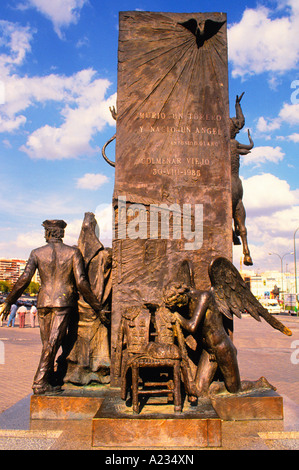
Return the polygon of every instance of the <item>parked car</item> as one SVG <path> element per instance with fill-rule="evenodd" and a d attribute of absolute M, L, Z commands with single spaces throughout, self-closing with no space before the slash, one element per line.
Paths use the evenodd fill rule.
<path fill-rule="evenodd" d="M 282 311 L 281 307 L 276 299 L 261 299 L 260 302 L 271 314 L 280 314 Z"/>

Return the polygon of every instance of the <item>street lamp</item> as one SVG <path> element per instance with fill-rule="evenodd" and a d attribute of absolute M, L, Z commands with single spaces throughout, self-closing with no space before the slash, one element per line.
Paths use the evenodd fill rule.
<path fill-rule="evenodd" d="M 299 229 L 299 227 L 295 230 L 294 235 L 294 263 L 295 281 L 295 305 L 296 303 L 295 309 L 298 316 L 298 304 L 297 291 L 298 293 L 297 284 L 297 274 L 296 257 L 296 239 L 295 241 L 296 234 Z"/>
<path fill-rule="evenodd" d="M 283 305 L 283 309 L 285 309 L 284 299 L 283 284 L 283 258 L 288 255 L 291 254 L 293 254 L 293 252 L 290 252 L 286 253 L 282 256 L 277 253 L 271 253 L 270 251 L 269 255 L 275 255 L 279 257 L 281 262 L 281 281 L 282 295 Z"/>

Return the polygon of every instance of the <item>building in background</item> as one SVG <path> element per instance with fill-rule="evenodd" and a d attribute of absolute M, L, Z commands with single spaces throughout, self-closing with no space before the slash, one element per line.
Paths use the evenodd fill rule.
<path fill-rule="evenodd" d="M 282 275 L 280 271 L 268 271 L 261 273 L 257 273 L 253 271 L 240 269 L 240 273 L 248 286 L 257 299 L 268 299 L 276 297 L 288 308 L 295 307 L 295 279 L 294 274 L 285 271 Z M 0 258 L 0 281 L 7 281 L 12 285 L 16 282 L 23 272 L 26 266 L 27 260 L 17 259 L 8 259 Z M 41 283 L 38 272 L 37 270 L 32 280 L 34 282 Z M 297 276 L 297 283 L 299 286 L 299 280 Z"/>
<path fill-rule="evenodd" d="M 24 271 L 27 261 L 22 259 L 8 259 L 0 258 L 0 281 L 7 281 L 13 285 L 22 274 Z M 40 278 L 37 270 L 32 280 L 34 282 L 38 282 L 40 285 Z"/>
<path fill-rule="evenodd" d="M 240 273 L 248 286 L 257 299 L 268 299 L 277 297 L 286 308 L 295 307 L 295 278 L 294 274 L 287 272 L 282 273 L 278 271 L 267 271 L 262 273 L 258 273 L 248 270 L 241 270 Z M 298 284 L 298 277 L 297 282 Z"/>

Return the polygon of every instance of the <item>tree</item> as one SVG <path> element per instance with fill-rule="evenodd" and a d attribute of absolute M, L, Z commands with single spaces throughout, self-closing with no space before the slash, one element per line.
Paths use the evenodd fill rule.
<path fill-rule="evenodd" d="M 10 291 L 11 289 L 11 283 L 9 281 L 5 280 L 1 280 L 0 283 L 0 290 L 1 292 L 5 292 L 5 293 Z"/>
<path fill-rule="evenodd" d="M 31 281 L 29 285 L 25 291 L 25 293 L 33 294 L 37 294 L 39 290 L 39 286 L 40 287 L 39 283 Z"/>

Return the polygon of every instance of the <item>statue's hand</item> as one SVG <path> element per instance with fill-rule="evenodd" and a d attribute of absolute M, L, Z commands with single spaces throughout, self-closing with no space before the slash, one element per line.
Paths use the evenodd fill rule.
<path fill-rule="evenodd" d="M 6 303 L 3 303 L 0 307 L 0 319 L 5 321 L 10 311 L 10 304 Z"/>
<path fill-rule="evenodd" d="M 174 313 L 173 311 L 173 322 L 175 323 L 177 320 L 180 324 L 180 315 L 179 313 L 175 311 Z"/>
<path fill-rule="evenodd" d="M 99 316 L 101 323 L 107 326 L 110 324 L 110 319 L 106 316 L 106 312 L 102 311 L 99 314 Z"/>

